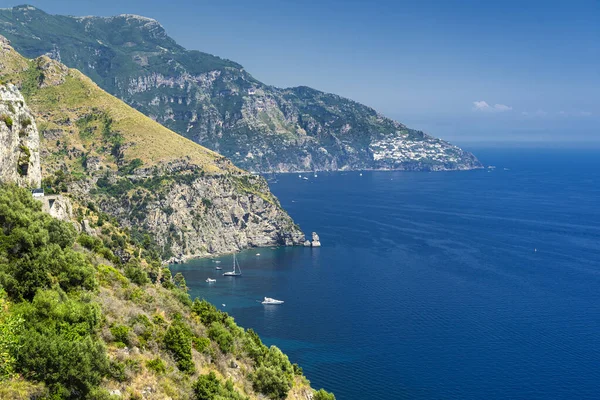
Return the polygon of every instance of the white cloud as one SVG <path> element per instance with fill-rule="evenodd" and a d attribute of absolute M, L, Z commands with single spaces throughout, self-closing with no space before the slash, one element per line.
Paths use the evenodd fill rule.
<path fill-rule="evenodd" d="M 474 108 L 475 111 L 490 112 L 502 112 L 511 111 L 512 107 L 502 104 L 494 104 L 493 106 L 489 104 L 485 101 L 481 100 L 482 101 L 475 101 L 473 102 Z"/>

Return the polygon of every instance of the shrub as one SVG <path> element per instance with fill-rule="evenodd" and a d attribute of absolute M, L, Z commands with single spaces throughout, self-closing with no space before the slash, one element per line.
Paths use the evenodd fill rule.
<path fill-rule="evenodd" d="M 259 366 L 251 376 L 254 390 L 263 394 L 274 400 L 282 399 L 286 398 L 287 394 L 292 387 L 292 382 L 282 372 L 271 367 Z"/>
<path fill-rule="evenodd" d="M 74 252 L 73 247 L 74 233 L 69 223 L 56 220 L 41 211 L 41 204 L 33 199 L 29 191 L 15 186 L 0 186 L 0 261 L 0 283 L 13 300 L 31 300 L 38 289 L 47 288 L 56 283 L 64 290 L 69 291 L 82 288 L 90 290 L 97 286 L 94 268 L 81 253 Z"/>
<path fill-rule="evenodd" d="M 128 327 L 124 325 L 116 325 L 112 327 L 111 326 L 110 330 L 115 340 L 115 342 L 120 343 L 126 346 L 130 344 L 130 334 L 131 328 Z"/>
<path fill-rule="evenodd" d="M 335 396 L 331 393 L 328 392 L 323 389 L 319 389 L 321 390 L 315 392 L 312 398 L 314 400 L 335 400 Z"/>
<path fill-rule="evenodd" d="M 182 290 L 187 291 L 188 289 L 185 278 L 181 272 L 178 272 L 173 278 L 173 284 L 178 288 Z"/>
<path fill-rule="evenodd" d="M 199 352 L 201 353 L 208 349 L 210 345 L 210 341 L 208 338 L 204 337 L 194 337 L 192 340 L 194 348 Z"/>
<path fill-rule="evenodd" d="M 12 376 L 14 372 L 16 363 L 15 353 L 18 348 L 19 340 L 19 334 L 23 328 L 23 319 L 17 316 L 9 314 L 8 303 L 5 298 L 6 294 L 0 287 L 0 381 L 1 381 Z"/>
<path fill-rule="evenodd" d="M 227 317 L 227 314 L 220 311 L 213 305 L 205 300 L 195 299 L 192 305 L 192 312 L 196 314 L 200 319 L 203 324 L 208 326 L 215 322 L 224 322 Z"/>
<path fill-rule="evenodd" d="M 217 322 L 213 322 L 208 330 L 208 334 L 209 338 L 216 342 L 220 349 L 224 353 L 228 353 L 232 351 L 234 346 L 234 340 L 233 336 L 221 323 Z"/>
<path fill-rule="evenodd" d="M 141 286 L 150 282 L 147 273 L 138 266 L 136 266 L 130 264 L 130 265 L 126 266 L 125 271 L 125 276 L 135 283 Z"/>
<path fill-rule="evenodd" d="M 192 374 L 195 369 L 191 352 L 191 333 L 183 321 L 177 320 L 170 325 L 165 334 L 164 341 L 165 348 L 173 355 L 178 367 L 183 372 Z"/>
<path fill-rule="evenodd" d="M 62 395 L 62 397 L 82 398 L 101 382 L 102 378 L 108 371 L 108 363 L 103 345 L 89 336 L 80 337 L 44 329 L 40 332 L 31 329 L 22 335 L 17 360 L 19 372 L 36 381 L 43 381 L 51 388 L 51 392 Z"/>
<path fill-rule="evenodd" d="M 26 118 L 22 120 L 21 119 L 21 124 L 22 128 L 26 128 L 32 125 L 32 120 L 30 118 Z"/>
<path fill-rule="evenodd" d="M 11 117 L 5 114 L 4 114 L 0 116 L 0 121 L 4 122 L 9 129 L 11 129 L 13 125 L 13 121 Z"/>
<path fill-rule="evenodd" d="M 158 357 L 151 360 L 146 361 L 146 367 L 157 374 L 162 374 L 166 373 L 166 366 L 164 362 L 161 358 Z"/>
<path fill-rule="evenodd" d="M 246 399 L 246 397 L 239 394 L 235 389 L 231 380 L 228 380 L 224 386 L 213 371 L 205 375 L 200 375 L 196 382 L 193 384 L 194 398 L 196 400 L 209 400 L 224 399 L 239 400 Z"/>

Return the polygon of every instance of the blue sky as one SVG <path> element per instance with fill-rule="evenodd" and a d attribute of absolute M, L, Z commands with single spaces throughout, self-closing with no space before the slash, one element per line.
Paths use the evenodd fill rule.
<path fill-rule="evenodd" d="M 171 0 L 167 2 L 132 0 L 77 0 L 29 0 L 31 4 L 54 14 L 90 15 L 139 14 L 159 19 L 170 35 L 187 48 L 200 50 L 234 60 L 263 82 L 283 87 L 305 85 L 342 95 L 372 106 L 383 113 L 408 125 L 456 142 L 541 141 L 583 143 L 600 141 L 600 0 L 545 1 L 423 0 L 418 1 L 258 0 L 233 1 Z M 18 4 L 0 1 L 4 7 Z"/>

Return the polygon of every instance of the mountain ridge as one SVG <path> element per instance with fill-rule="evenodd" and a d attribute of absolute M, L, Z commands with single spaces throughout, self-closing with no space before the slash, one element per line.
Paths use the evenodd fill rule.
<path fill-rule="evenodd" d="M 0 33 L 5 34 L 19 51 L 31 58 L 45 54 L 83 72 L 107 91 L 174 131 L 226 156 L 243 169 L 258 172 L 285 172 L 313 170 L 393 169 L 398 170 L 458 170 L 480 168 L 481 164 L 473 155 L 449 143 L 408 127 L 386 117 L 369 107 L 345 98 L 306 87 L 279 88 L 259 82 L 238 63 L 195 50 L 187 50 L 175 42 L 157 20 L 125 14 L 112 17 L 88 17 L 54 16 L 27 5 L 0 11 Z"/>

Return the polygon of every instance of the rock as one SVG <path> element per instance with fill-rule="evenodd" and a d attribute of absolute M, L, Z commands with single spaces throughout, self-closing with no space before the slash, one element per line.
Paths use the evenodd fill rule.
<path fill-rule="evenodd" d="M 304 245 L 304 247 L 310 247 L 311 245 L 311 244 L 310 240 L 305 240 Z"/>
<path fill-rule="evenodd" d="M 36 188 L 41 187 L 41 171 L 39 150 L 40 146 L 40 136 L 32 113 L 25 103 L 24 99 L 17 87 L 11 84 L 0 85 L 0 181 L 13 182 L 23 187 Z"/>
<path fill-rule="evenodd" d="M 320 239 L 317 233 L 315 232 L 313 232 L 312 235 L 312 247 L 321 247 Z"/>
<path fill-rule="evenodd" d="M 82 232 L 92 236 L 98 235 L 95 229 L 91 227 L 89 220 L 86 219 L 82 221 Z"/>
<path fill-rule="evenodd" d="M 198 174 L 187 182 L 175 180 L 153 198 L 144 199 L 144 206 L 140 209 L 141 201 L 133 202 L 129 199 L 117 198 L 107 198 L 99 204 L 102 211 L 117 218 L 122 226 L 129 227 L 137 226 L 149 232 L 160 247 L 169 246 L 174 255 L 167 262 L 172 263 L 179 263 L 195 257 L 236 252 L 246 248 L 282 245 L 291 246 L 304 244 L 305 238 L 303 233 L 270 192 L 264 178 L 244 173 L 239 177 L 228 174 L 214 176 Z M 175 177 L 183 171 L 178 171 L 169 176 Z M 134 212 L 140 219 L 131 219 Z M 240 182 L 245 186 L 240 189 Z"/>
<path fill-rule="evenodd" d="M 42 209 L 45 213 L 46 212 L 55 218 L 64 221 L 72 221 L 73 217 L 72 205 L 70 199 L 64 196 L 60 195 L 48 195 L 38 199 L 43 202 Z"/>
<path fill-rule="evenodd" d="M 233 360 L 230 363 L 230 368 L 234 368 L 235 369 L 239 368 L 238 364 Z"/>
<path fill-rule="evenodd" d="M 112 389 L 114 390 L 110 390 L 109 393 L 112 396 L 122 396 L 122 392 L 118 389 Z"/>

